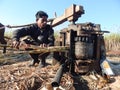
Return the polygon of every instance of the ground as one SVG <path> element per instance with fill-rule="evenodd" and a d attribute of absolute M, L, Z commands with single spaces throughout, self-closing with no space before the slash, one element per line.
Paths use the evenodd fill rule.
<path fill-rule="evenodd" d="M 109 77 L 109 81 L 108 79 L 106 79 L 94 71 L 84 75 L 75 76 L 71 76 L 69 73 L 69 72 L 63 74 L 59 87 L 56 87 L 52 88 L 51 83 L 52 83 L 57 71 L 59 67 L 59 64 L 55 65 L 56 66 L 51 65 L 52 59 L 48 59 L 47 61 L 48 65 L 44 68 L 41 69 L 36 66 L 37 67 L 28 67 L 29 62 L 30 64 L 31 59 L 29 55 L 27 54 L 15 54 L 13 53 L 1 54 L 0 59 L 0 90 L 119 90 L 120 88 L 120 84 L 119 86 L 120 80 L 120 70 L 119 68 L 120 64 L 118 63 L 120 59 L 119 54 L 119 50 L 118 53 L 113 55 L 111 51 L 107 53 L 109 57 L 107 58 L 114 61 L 117 60 L 117 63 L 110 63 L 111 66 L 115 73 L 115 75 Z M 117 58 L 116 56 L 117 54 Z M 114 59 L 113 57 L 114 55 Z"/>

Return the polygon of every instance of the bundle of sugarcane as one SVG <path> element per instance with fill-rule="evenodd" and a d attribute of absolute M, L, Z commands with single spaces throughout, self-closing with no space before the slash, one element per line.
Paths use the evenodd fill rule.
<path fill-rule="evenodd" d="M 68 46 L 56 46 L 44 47 L 34 46 L 32 45 L 31 47 L 27 48 L 25 49 L 27 50 L 19 49 L 19 52 L 17 53 L 40 53 L 53 52 L 65 52 L 70 49 L 69 48 Z"/>
<path fill-rule="evenodd" d="M 19 47 L 19 49 L 13 48 L 12 46 L 8 45 L 0 44 L 0 47 L 9 47 L 8 51 L 9 50 L 15 51 L 13 52 L 16 53 L 40 53 L 53 52 L 67 52 L 65 51 L 69 50 L 69 46 L 57 46 L 43 47 L 33 45 L 29 45 L 29 47 L 25 47 L 24 45 Z"/>

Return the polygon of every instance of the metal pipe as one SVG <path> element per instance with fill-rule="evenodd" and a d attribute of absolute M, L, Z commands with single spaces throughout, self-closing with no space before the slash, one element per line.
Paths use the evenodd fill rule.
<path fill-rule="evenodd" d="M 64 64 L 62 64 L 58 70 L 54 78 L 52 83 L 50 84 L 54 87 L 58 87 L 60 83 L 63 73 L 64 69 Z"/>

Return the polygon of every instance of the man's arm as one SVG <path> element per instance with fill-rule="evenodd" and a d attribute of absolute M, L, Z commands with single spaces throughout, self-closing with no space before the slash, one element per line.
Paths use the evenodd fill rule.
<path fill-rule="evenodd" d="M 23 29 L 18 29 L 14 31 L 13 32 L 12 41 L 13 39 L 12 45 L 14 48 L 18 48 L 20 44 L 20 41 L 19 41 L 21 37 L 28 35 L 30 35 L 32 32 L 34 28 L 33 26 L 29 26 L 31 27 L 21 28 Z"/>
<path fill-rule="evenodd" d="M 21 37 L 28 35 L 29 35 L 31 30 L 30 31 L 30 27 L 26 28 L 18 29 L 14 31 L 13 30 L 13 34 L 12 39 L 18 41 L 19 41 Z"/>

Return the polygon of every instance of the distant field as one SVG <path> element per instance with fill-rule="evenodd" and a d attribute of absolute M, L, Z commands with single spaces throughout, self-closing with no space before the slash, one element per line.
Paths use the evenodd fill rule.
<path fill-rule="evenodd" d="M 107 52 L 108 51 L 110 51 L 115 50 L 113 51 L 117 50 L 120 50 L 120 33 L 112 33 L 110 34 L 105 36 L 105 42 Z"/>

